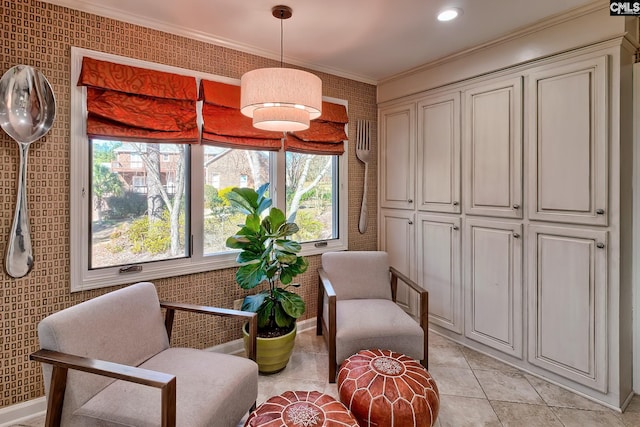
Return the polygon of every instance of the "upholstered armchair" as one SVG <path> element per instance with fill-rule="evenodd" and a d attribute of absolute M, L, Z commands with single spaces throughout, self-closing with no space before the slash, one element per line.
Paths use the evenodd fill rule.
<path fill-rule="evenodd" d="M 255 338 L 257 330 L 257 319 L 253 313 L 194 305 L 159 302 L 154 284 L 143 281 L 68 308 L 43 319 L 37 327 L 41 349 L 31 355 L 31 359 L 42 363 L 47 399 L 46 426 L 182 426 L 186 427 L 207 426 L 235 427 L 245 414 L 255 403 L 257 396 L 258 367 L 255 361 Z M 188 348 L 170 348 L 169 343 L 175 310 L 223 316 L 240 316 L 249 322 L 252 345 L 247 358 Z M 163 320 L 161 308 L 165 308 L 165 316 Z"/>
<path fill-rule="evenodd" d="M 389 265 L 387 252 L 371 251 L 326 252 L 322 257 L 322 267 L 319 271 L 319 280 L 317 326 L 317 335 L 324 335 L 329 354 L 329 381 L 333 383 L 336 379 L 337 368 L 345 359 L 363 349 L 386 349 L 402 353 L 420 362 L 427 368 L 428 350 L 428 293 L 408 278 Z M 402 281 L 420 295 L 419 324 L 395 303 L 398 279 Z"/>

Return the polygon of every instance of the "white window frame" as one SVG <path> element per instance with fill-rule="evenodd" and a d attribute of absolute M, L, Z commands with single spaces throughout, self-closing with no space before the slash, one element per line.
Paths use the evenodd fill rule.
<path fill-rule="evenodd" d="M 204 176 L 201 169 L 193 165 L 203 164 L 204 150 L 202 145 L 191 145 L 190 191 L 191 225 L 191 257 L 89 270 L 87 254 L 91 251 L 89 236 L 91 223 L 88 213 L 90 151 L 86 131 L 86 88 L 77 85 L 84 56 L 137 67 L 192 76 L 198 80 L 205 79 L 239 85 L 239 80 L 90 50 L 71 47 L 71 131 L 70 228 L 71 292 L 73 292 L 202 272 L 238 266 L 235 260 L 237 252 L 233 251 L 204 256 L 203 251 L 204 219 L 200 213 L 204 211 L 204 197 L 196 196 L 204 194 Z M 348 243 L 348 141 L 345 141 L 345 155 L 337 157 L 338 180 L 334 182 L 338 213 L 333 215 L 337 222 L 332 225 L 339 230 L 338 238 L 319 242 L 309 242 L 302 245 L 301 254 L 305 256 L 315 255 L 330 251 L 347 250 Z M 285 208 L 285 151 L 270 153 L 270 192 L 276 206 Z M 121 267 L 142 266 L 142 271 L 120 273 Z M 348 108 L 348 102 L 341 99 L 322 97 L 326 101 L 343 105 Z M 199 102 L 198 109 L 202 110 Z"/>

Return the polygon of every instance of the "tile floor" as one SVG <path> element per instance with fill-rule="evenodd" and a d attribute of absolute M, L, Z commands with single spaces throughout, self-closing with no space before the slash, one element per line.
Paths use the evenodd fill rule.
<path fill-rule="evenodd" d="M 464 347 L 438 335 L 431 333 L 429 371 L 435 379 L 439 388 L 441 400 L 439 415 L 436 426 L 445 427 L 488 426 L 525 427 L 640 427 L 640 395 L 635 397 L 625 412 L 621 414 L 482 354 Z M 303 332 L 298 335 L 295 349 L 287 368 L 278 374 L 259 377 L 259 388 L 258 405 L 269 397 L 289 390 L 316 390 L 337 397 L 337 386 L 327 382 L 327 351 L 322 337 L 316 337 L 314 329 Z M 15 426 L 42 427 L 45 421 L 41 416 Z"/>

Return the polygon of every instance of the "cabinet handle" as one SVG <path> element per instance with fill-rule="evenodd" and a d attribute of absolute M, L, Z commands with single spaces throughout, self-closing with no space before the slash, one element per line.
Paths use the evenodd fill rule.
<path fill-rule="evenodd" d="M 605 212 L 604 209 L 597 209 L 596 212 L 596 214 L 600 215 L 604 215 Z"/>
<path fill-rule="evenodd" d="M 409 220 L 408 223 L 409 225 L 413 225 L 413 221 L 411 220 Z"/>
<path fill-rule="evenodd" d="M 408 199 L 407 202 L 409 203 L 413 203 L 413 200 L 412 199 Z"/>
<path fill-rule="evenodd" d="M 520 238 L 520 234 L 518 233 L 513 233 L 513 237 L 516 238 Z"/>
<path fill-rule="evenodd" d="M 518 204 L 514 204 L 513 207 L 513 209 L 517 209 L 516 210 L 520 208 L 520 205 Z"/>
<path fill-rule="evenodd" d="M 454 201 L 453 204 L 453 206 L 458 206 L 459 204 L 459 202 L 458 201 Z"/>
<path fill-rule="evenodd" d="M 605 248 L 605 244 L 600 242 L 596 244 L 596 247 L 600 249 L 601 249 Z"/>
<path fill-rule="evenodd" d="M 455 225 L 451 228 L 454 228 L 452 229 L 456 231 L 459 230 L 459 227 Z"/>

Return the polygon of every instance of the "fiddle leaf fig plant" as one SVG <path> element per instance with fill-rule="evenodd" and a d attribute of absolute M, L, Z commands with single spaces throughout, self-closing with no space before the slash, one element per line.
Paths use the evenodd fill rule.
<path fill-rule="evenodd" d="M 284 329 L 288 332 L 292 329 L 296 319 L 305 312 L 305 303 L 301 296 L 287 289 L 300 286 L 291 282 L 295 277 L 308 269 L 308 261 L 303 257 L 298 255 L 302 245 L 290 238 L 300 229 L 294 222 L 289 222 L 281 210 L 272 206 L 272 200 L 266 196 L 269 184 L 267 182 L 256 190 L 249 188 L 234 188 L 226 195 L 230 203 L 246 215 L 245 222 L 239 226 L 237 233 L 226 240 L 226 247 L 241 250 L 236 259 L 240 266 L 236 274 L 236 281 L 242 289 L 252 289 L 263 283 L 268 286 L 257 294 L 246 296 L 243 301 L 242 310 L 256 312 L 258 317 L 258 331 Z"/>

